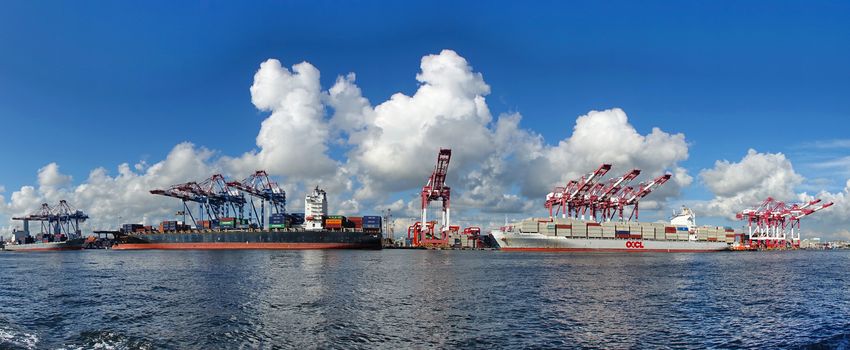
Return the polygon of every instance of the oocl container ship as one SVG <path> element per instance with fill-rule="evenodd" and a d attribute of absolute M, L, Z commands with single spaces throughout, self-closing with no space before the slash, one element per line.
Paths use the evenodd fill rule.
<path fill-rule="evenodd" d="M 715 252 L 729 250 L 731 244 L 736 241 L 737 234 L 730 227 L 695 226 L 693 211 L 684 207 L 681 212 L 673 216 L 670 223 L 612 222 L 599 222 L 569 219 L 551 218 L 529 218 L 514 224 L 492 231 L 491 235 L 502 251 L 539 251 L 636 252 Z"/>
<path fill-rule="evenodd" d="M 195 229 L 176 221 L 166 221 L 161 224 L 158 230 L 140 225 L 124 225 L 124 233 L 112 249 L 127 250 L 156 249 L 175 249 L 179 250 L 194 249 L 230 250 L 239 249 L 382 249 L 382 221 L 380 216 L 347 217 L 327 214 L 327 194 L 318 187 L 305 197 L 305 213 L 301 214 L 270 214 L 268 228 L 257 228 L 246 221 L 231 217 L 225 217 L 218 220 L 200 221 Z"/>

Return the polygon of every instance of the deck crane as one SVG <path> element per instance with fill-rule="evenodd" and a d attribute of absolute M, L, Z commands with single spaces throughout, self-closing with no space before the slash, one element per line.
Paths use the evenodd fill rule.
<path fill-rule="evenodd" d="M 572 180 L 564 187 L 557 187 L 551 192 L 546 197 L 545 207 L 549 210 L 551 219 L 561 211 L 562 217 L 577 215 L 577 209 L 581 204 L 581 200 L 587 191 L 589 191 L 611 168 L 611 164 L 602 164 L 597 170 L 582 177 L 578 180 Z"/>
<path fill-rule="evenodd" d="M 451 157 L 451 150 L 441 148 L 438 154 L 436 164 L 432 173 L 428 179 L 420 194 L 421 198 L 422 214 L 421 220 L 408 228 L 408 235 L 412 240 L 413 246 L 432 245 L 446 245 L 448 241 L 448 231 L 453 230 L 454 226 L 450 226 L 450 199 L 451 189 L 445 183 L 448 168 Z M 441 226 L 437 230 L 435 223 L 427 221 L 427 209 L 431 202 L 439 200 L 442 202 L 442 211 Z"/>
<path fill-rule="evenodd" d="M 37 211 L 31 214 L 20 217 L 14 217 L 11 219 L 23 221 L 25 234 L 30 235 L 29 224 L 30 221 L 39 221 L 41 225 L 40 234 L 61 234 L 73 238 L 82 236 L 80 228 L 80 223 L 84 222 L 90 217 L 80 210 L 75 209 L 65 200 L 60 200 L 57 206 L 51 207 L 46 203 L 43 203 Z"/>
<path fill-rule="evenodd" d="M 659 176 L 650 181 L 640 183 L 637 188 L 632 187 L 630 186 L 625 188 L 615 199 L 617 207 L 617 212 L 621 221 L 625 220 L 624 213 L 624 208 L 627 206 L 634 206 L 628 220 L 635 219 L 633 220 L 638 220 L 639 210 L 639 201 L 648 195 L 653 191 L 668 181 L 672 176 L 672 174 L 665 174 L 660 176 Z"/>
<path fill-rule="evenodd" d="M 259 224 L 260 228 L 264 228 L 266 202 L 269 202 L 269 212 L 275 214 L 285 214 L 286 194 L 284 190 L 280 188 L 276 182 L 272 182 L 266 171 L 262 170 L 258 170 L 254 173 L 241 181 L 228 182 L 227 185 L 243 192 L 247 193 L 254 198 L 260 199 L 260 210 L 259 214 L 253 200 L 248 202 L 251 207 L 251 211 Z"/>
<path fill-rule="evenodd" d="M 784 248 L 789 246 L 798 247 L 800 242 L 800 219 L 832 206 L 832 202 L 821 204 L 822 199 L 816 199 L 803 203 L 797 203 L 789 205 L 769 197 L 756 207 L 745 209 L 736 214 L 736 219 L 747 221 L 748 233 L 750 240 L 749 245 L 758 248 Z"/>

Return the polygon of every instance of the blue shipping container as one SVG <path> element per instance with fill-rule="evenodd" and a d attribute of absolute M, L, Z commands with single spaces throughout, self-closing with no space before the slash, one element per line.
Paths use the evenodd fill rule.
<path fill-rule="evenodd" d="M 689 231 L 688 228 L 689 227 L 677 227 L 677 229 L 676 227 L 677 231 Z"/>

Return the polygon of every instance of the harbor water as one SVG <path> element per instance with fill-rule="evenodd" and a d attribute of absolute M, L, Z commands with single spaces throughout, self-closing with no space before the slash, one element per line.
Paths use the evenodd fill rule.
<path fill-rule="evenodd" d="M 0 252 L 0 348 L 24 349 L 157 348 L 215 349 L 220 348 L 465 348 L 849 348 L 850 337 L 850 251 L 731 252 L 694 254 L 522 253 L 492 251 L 438 251 L 388 250 L 380 251 L 99 251 L 20 253 Z"/>

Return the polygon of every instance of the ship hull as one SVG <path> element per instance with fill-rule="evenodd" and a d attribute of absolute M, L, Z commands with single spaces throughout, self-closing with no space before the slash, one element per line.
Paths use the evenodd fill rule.
<path fill-rule="evenodd" d="M 212 231 L 210 232 L 159 233 L 129 235 L 124 241 L 115 245 L 112 249 L 125 250 L 146 250 L 150 249 L 165 250 L 295 250 L 322 249 L 381 249 L 381 234 L 347 231 Z"/>
<path fill-rule="evenodd" d="M 501 250 L 508 251 L 573 252 L 626 252 L 630 253 L 651 252 L 663 252 L 667 253 L 682 252 L 716 252 L 729 250 L 729 244 L 722 242 L 692 241 L 677 241 L 634 239 L 588 238 L 577 238 L 558 236 L 547 236 L 540 234 L 491 232 L 491 234 Z"/>
<path fill-rule="evenodd" d="M 56 251 L 77 250 L 82 250 L 86 240 L 82 239 L 76 239 L 60 242 L 53 242 L 45 243 L 41 242 L 25 244 L 8 244 L 3 246 L 3 250 L 7 251 L 24 252 Z"/>

